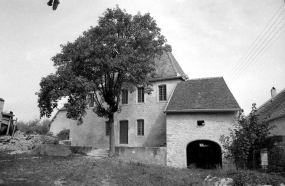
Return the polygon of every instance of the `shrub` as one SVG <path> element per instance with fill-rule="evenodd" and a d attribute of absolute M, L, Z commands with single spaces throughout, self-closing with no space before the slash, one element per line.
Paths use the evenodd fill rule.
<path fill-rule="evenodd" d="M 71 129 L 65 129 L 61 131 L 57 134 L 57 136 L 58 140 L 69 140 L 70 130 Z"/>
<path fill-rule="evenodd" d="M 25 133 L 28 134 L 39 134 L 43 135 L 49 132 L 49 125 L 50 121 L 48 119 L 41 121 L 39 120 L 41 119 L 35 119 L 27 122 L 21 121 L 20 120 L 17 124 L 17 127 L 20 131 Z"/>
<path fill-rule="evenodd" d="M 275 174 L 270 174 L 262 173 L 255 171 L 240 171 L 233 177 L 234 183 L 234 185 L 240 186 L 247 185 L 269 185 L 278 186 L 282 183 L 285 183 L 285 178 L 279 175 Z"/>

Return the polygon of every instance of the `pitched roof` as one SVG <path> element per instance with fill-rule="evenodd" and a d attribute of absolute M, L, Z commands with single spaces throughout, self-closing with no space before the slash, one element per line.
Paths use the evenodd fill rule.
<path fill-rule="evenodd" d="M 270 120 L 275 119 L 279 117 L 285 116 L 285 89 L 284 89 L 275 96 L 276 97 L 271 98 L 257 109 L 257 114 L 259 115 L 259 119 L 265 119 Z"/>
<path fill-rule="evenodd" d="M 236 111 L 241 109 L 222 77 L 218 77 L 214 78 L 195 79 L 184 81 L 178 83 L 164 112 L 197 112 L 220 111 Z"/>
<path fill-rule="evenodd" d="M 164 52 L 162 56 L 160 58 L 156 58 L 155 60 L 156 70 L 154 77 L 152 77 L 150 81 L 154 81 L 166 79 L 179 78 L 185 78 L 186 76 L 182 69 L 174 57 L 171 52 Z"/>

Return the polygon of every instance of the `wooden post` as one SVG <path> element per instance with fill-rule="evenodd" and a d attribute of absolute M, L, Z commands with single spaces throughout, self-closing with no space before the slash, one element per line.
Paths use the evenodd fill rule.
<path fill-rule="evenodd" d="M 13 125 L 13 129 L 12 136 L 13 138 L 14 134 L 16 128 L 17 122 L 17 117 L 15 121 L 14 119 Z"/>
<path fill-rule="evenodd" d="M 8 126 L 7 130 L 6 135 L 8 135 L 11 123 L 11 118 L 9 118 Z"/>

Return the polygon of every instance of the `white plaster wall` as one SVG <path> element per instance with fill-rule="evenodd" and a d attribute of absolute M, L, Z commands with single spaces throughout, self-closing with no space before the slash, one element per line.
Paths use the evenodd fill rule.
<path fill-rule="evenodd" d="M 221 146 L 221 149 L 223 149 L 219 140 L 222 134 L 228 135 L 229 131 L 228 129 L 233 127 L 237 114 L 236 112 L 218 113 L 195 113 L 173 114 L 167 114 L 167 165 L 177 167 L 187 167 L 187 163 L 186 150 L 188 144 L 193 141 L 198 140 L 209 140 L 215 142 Z M 197 126 L 197 120 L 205 120 L 205 126 Z"/>
<path fill-rule="evenodd" d="M 115 146 L 140 147 L 155 147 L 162 146 L 166 144 L 166 116 L 164 112 L 163 112 L 170 97 L 176 85 L 180 80 L 169 80 L 167 81 L 161 81 L 153 83 L 153 92 L 149 95 L 145 94 L 145 103 L 137 103 L 137 92 L 129 93 L 129 99 L 127 105 L 121 105 L 122 109 L 120 113 L 115 113 L 114 117 L 115 133 Z M 105 122 L 108 119 L 102 118 L 98 118 L 91 108 L 89 108 L 88 112 L 84 119 L 84 123 L 78 127 L 75 123 L 71 125 L 71 138 L 73 146 L 82 146 L 105 147 L 109 147 L 109 137 L 105 135 Z M 121 120 L 128 120 L 129 127 L 128 130 L 128 144 L 119 144 L 119 124 Z M 167 101 L 158 101 L 158 85 L 162 84 L 167 84 Z M 144 119 L 144 136 L 137 136 L 137 119 Z"/>
<path fill-rule="evenodd" d="M 53 121 L 50 126 L 50 131 L 54 134 L 52 135 L 56 135 L 61 131 L 65 129 L 70 129 L 70 125 L 73 123 L 75 123 L 75 121 L 70 119 L 66 118 L 66 111 L 62 111 L 60 110 L 55 117 Z"/>

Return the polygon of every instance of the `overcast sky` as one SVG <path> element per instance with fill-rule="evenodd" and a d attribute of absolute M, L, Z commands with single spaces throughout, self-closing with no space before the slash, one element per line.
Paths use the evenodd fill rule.
<path fill-rule="evenodd" d="M 27 121 L 39 116 L 39 110 L 37 106 L 37 97 L 34 93 L 38 91 L 41 78 L 56 71 L 50 58 L 61 51 L 60 44 L 65 44 L 69 41 L 72 42 L 80 35 L 91 26 L 96 26 L 98 19 L 107 8 L 114 8 L 117 4 L 131 14 L 135 14 L 139 11 L 143 13 L 149 13 L 157 21 L 158 27 L 162 28 L 162 33 L 167 39 L 173 50 L 173 54 L 190 79 L 198 78 L 223 76 L 234 96 L 247 114 L 251 109 L 251 104 L 256 102 L 258 107 L 270 98 L 270 90 L 273 86 L 279 91 L 285 88 L 285 27 L 285 11 L 284 0 L 187 0 L 61 0 L 57 10 L 53 11 L 51 7 L 47 6 L 47 0 L 1 0 L 0 13 L 0 98 L 5 99 L 4 111 L 13 111 L 18 119 Z M 259 37 L 267 40 L 256 39 L 266 26 L 270 28 L 264 37 Z M 252 46 L 255 41 L 256 47 Z"/>

